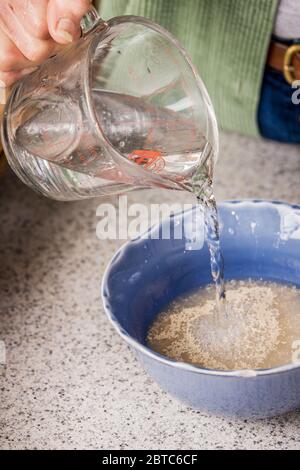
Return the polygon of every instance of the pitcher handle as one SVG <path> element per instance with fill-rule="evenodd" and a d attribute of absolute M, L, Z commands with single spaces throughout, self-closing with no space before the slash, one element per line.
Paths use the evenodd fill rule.
<path fill-rule="evenodd" d="M 104 23 L 95 7 L 92 7 L 90 11 L 84 15 L 82 19 L 80 24 L 82 32 L 82 36 L 86 36 L 88 34 L 98 25 L 103 22 Z"/>

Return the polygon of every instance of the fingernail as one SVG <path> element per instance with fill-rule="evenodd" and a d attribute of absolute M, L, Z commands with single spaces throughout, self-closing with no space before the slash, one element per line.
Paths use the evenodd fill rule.
<path fill-rule="evenodd" d="M 71 43 L 73 42 L 76 32 L 76 27 L 73 21 L 68 18 L 63 18 L 59 20 L 57 28 L 57 32 L 66 42 Z"/>
<path fill-rule="evenodd" d="M 0 88 L 5 88 L 6 86 L 6 85 L 1 79 L 0 81 Z"/>

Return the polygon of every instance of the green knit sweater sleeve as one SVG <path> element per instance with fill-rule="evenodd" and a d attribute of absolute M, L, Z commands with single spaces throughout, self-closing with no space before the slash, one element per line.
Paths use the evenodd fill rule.
<path fill-rule="evenodd" d="M 107 19 L 114 16 L 133 14 L 147 17 L 159 23 L 173 33 L 182 43 L 188 51 L 199 70 L 200 74 L 206 85 L 216 111 L 219 124 L 225 129 L 252 135 L 258 135 L 257 116 L 257 111 L 264 68 L 278 2 L 277 0 L 122 0 L 101 0 L 100 12 L 103 18 Z"/>

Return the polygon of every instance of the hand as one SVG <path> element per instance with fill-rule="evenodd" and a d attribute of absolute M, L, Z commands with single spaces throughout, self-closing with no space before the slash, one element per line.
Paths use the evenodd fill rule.
<path fill-rule="evenodd" d="M 0 0 L 0 102 L 4 88 L 11 85 L 25 75 L 30 73 L 39 65 L 56 52 L 63 45 L 67 45 L 80 37 L 80 20 L 91 8 L 92 0 Z"/>

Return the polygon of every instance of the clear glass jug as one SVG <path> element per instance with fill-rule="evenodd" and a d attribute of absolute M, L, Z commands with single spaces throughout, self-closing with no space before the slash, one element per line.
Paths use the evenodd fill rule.
<path fill-rule="evenodd" d="M 137 188 L 146 188 L 155 186 L 176 189 L 188 188 L 193 175 L 211 176 L 218 151 L 217 127 L 213 109 L 205 88 L 187 54 L 175 38 L 158 25 L 144 18 L 130 16 L 114 18 L 105 23 L 93 9 L 82 21 L 83 34 L 80 40 L 47 61 L 35 72 L 16 84 L 7 103 L 3 119 L 2 132 L 3 144 L 8 161 L 21 180 L 34 189 L 51 198 L 62 200 L 70 200 L 117 193 Z"/>

